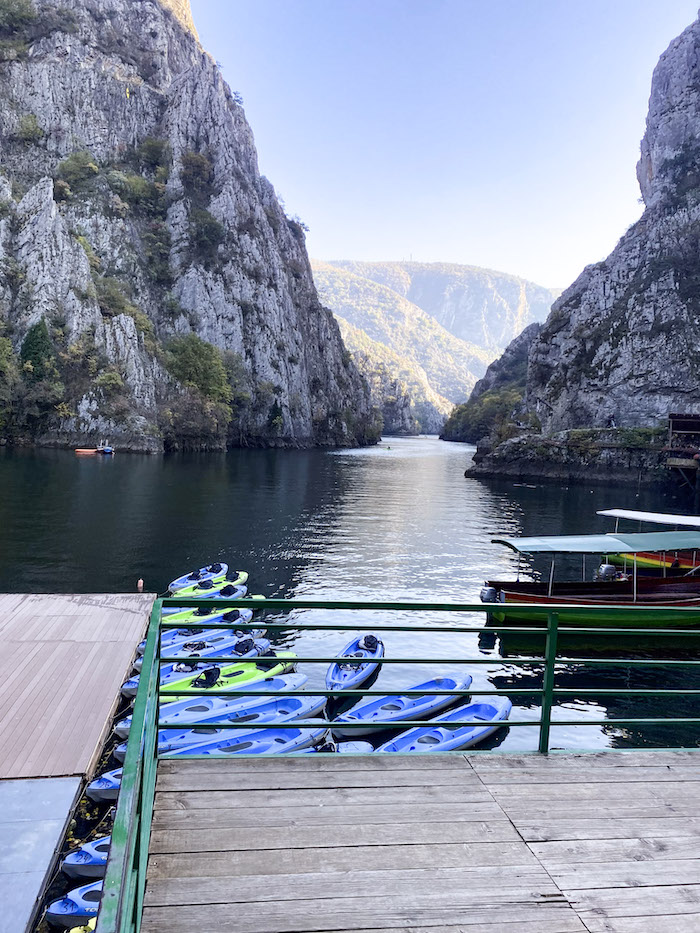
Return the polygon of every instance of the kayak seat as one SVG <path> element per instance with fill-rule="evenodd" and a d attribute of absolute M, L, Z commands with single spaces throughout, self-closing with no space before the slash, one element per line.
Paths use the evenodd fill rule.
<path fill-rule="evenodd" d="M 421 744 L 425 744 L 432 745 L 440 743 L 440 737 L 433 734 L 422 736 L 417 740 Z"/>
<path fill-rule="evenodd" d="M 208 570 L 214 573 L 218 573 L 223 569 L 221 564 L 217 562 L 209 566 Z"/>
<path fill-rule="evenodd" d="M 381 710 L 384 710 L 392 712 L 396 711 L 400 711 L 404 708 L 403 705 L 397 702 L 390 702 L 382 705 Z"/>
<path fill-rule="evenodd" d="M 240 616 L 240 610 L 234 609 L 224 614 L 223 617 L 224 620 L 231 622 L 239 620 Z"/>
<path fill-rule="evenodd" d="M 226 597 L 232 596 L 236 594 L 236 589 L 233 585 L 229 584 L 221 588 L 220 595 Z"/>
<path fill-rule="evenodd" d="M 229 746 L 223 747 L 218 750 L 227 753 L 236 753 L 244 750 L 248 748 L 252 747 L 253 743 L 249 741 Z"/>
<path fill-rule="evenodd" d="M 183 649 L 190 651 L 199 651 L 203 650 L 207 647 L 207 643 L 203 641 L 198 641 L 194 642 L 183 643 Z"/>

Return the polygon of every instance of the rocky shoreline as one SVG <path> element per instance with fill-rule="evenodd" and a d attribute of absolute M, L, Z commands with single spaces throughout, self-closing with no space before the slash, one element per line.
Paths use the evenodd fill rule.
<path fill-rule="evenodd" d="M 630 482 L 645 486 L 668 485 L 669 473 L 665 465 L 667 454 L 662 446 L 660 432 L 633 432 L 637 437 L 624 437 L 626 432 L 590 429 L 560 432 L 551 437 L 528 433 L 506 441 L 495 448 L 484 442 L 477 446 L 472 463 L 465 472 L 466 477 L 482 478 L 509 477 L 523 481 L 607 483 Z"/>

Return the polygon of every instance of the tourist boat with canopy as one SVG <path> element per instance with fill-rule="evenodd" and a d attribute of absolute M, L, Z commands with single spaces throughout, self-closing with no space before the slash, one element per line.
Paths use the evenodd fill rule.
<path fill-rule="evenodd" d="M 499 621 L 546 622 L 551 609 L 561 606 L 588 608 L 598 606 L 629 609 L 624 614 L 598 615 L 592 617 L 585 614 L 567 613 L 564 624 L 637 626 L 656 627 L 663 625 L 676 627 L 700 625 L 700 576 L 652 578 L 638 575 L 637 555 L 648 553 L 666 555 L 678 552 L 700 552 L 700 531 L 625 534 L 552 536 L 492 539 L 492 543 L 504 545 L 518 554 L 518 573 L 515 581 L 487 580 L 480 593 L 482 602 L 495 604 L 492 616 Z M 520 579 L 521 559 L 523 555 L 547 554 L 552 557 L 547 581 L 524 581 Z M 580 582 L 554 580 L 556 555 L 582 555 L 582 577 Z M 631 573 L 620 573 L 608 560 L 613 553 L 631 555 Z M 603 563 L 598 567 L 594 581 L 586 580 L 586 555 L 603 555 Z M 522 606 L 541 606 L 541 612 L 522 612 Z M 673 611 L 679 608 L 698 611 L 678 614 Z"/>
<path fill-rule="evenodd" d="M 638 571 L 646 574 L 681 575 L 700 569 L 700 552 L 695 550 L 664 553 L 642 552 L 636 555 Z M 599 510 L 596 514 L 615 519 L 615 533 L 618 533 L 620 519 L 668 527 L 700 529 L 700 516 L 680 515 L 672 513 L 660 513 L 614 508 L 616 509 Z M 633 555 L 626 553 L 609 555 L 610 564 L 625 568 L 633 563 Z"/>

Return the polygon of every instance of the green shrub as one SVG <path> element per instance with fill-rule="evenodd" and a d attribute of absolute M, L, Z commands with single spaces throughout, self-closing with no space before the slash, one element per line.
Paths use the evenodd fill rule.
<path fill-rule="evenodd" d="M 204 397 L 213 401 L 228 404 L 232 398 L 232 391 L 222 354 L 216 347 L 193 334 L 172 338 L 166 346 L 165 363 L 168 370 L 177 380 L 187 386 L 193 387 L 200 391 Z"/>
<path fill-rule="evenodd" d="M 223 242 L 225 235 L 225 227 L 207 211 L 199 208 L 193 208 L 190 215 L 190 238 L 192 259 L 206 265 L 216 258 L 219 245 Z"/>
<path fill-rule="evenodd" d="M 90 267 L 93 272 L 99 272 L 101 265 L 101 261 L 94 251 L 87 238 L 81 234 L 76 235 L 76 239 L 83 249 L 88 259 Z"/>
<path fill-rule="evenodd" d="M 167 208 L 166 188 L 163 183 L 151 181 L 139 174 L 116 171 L 111 171 L 107 177 L 108 184 L 122 199 L 135 209 L 152 216 L 163 216 Z"/>
<path fill-rule="evenodd" d="M 99 174 L 99 168 L 91 154 L 87 151 L 79 151 L 73 153 L 60 162 L 57 169 L 58 178 L 67 183 L 72 190 L 78 190 L 92 180 Z"/>
<path fill-rule="evenodd" d="M 59 202 L 69 200 L 73 194 L 69 184 L 65 180 L 59 179 L 54 182 L 54 201 Z"/>
<path fill-rule="evenodd" d="M 0 0 L 0 33 L 14 33 L 34 22 L 37 17 L 37 13 L 31 0 Z"/>
<path fill-rule="evenodd" d="M 31 113 L 21 116 L 17 129 L 14 134 L 15 139 L 30 144 L 36 144 L 43 138 L 45 134 L 43 130 L 39 125 L 36 115 Z"/>
<path fill-rule="evenodd" d="M 20 350 L 20 360 L 22 364 L 23 370 L 30 381 L 37 381 L 52 377 L 56 373 L 54 348 L 45 318 L 42 316 L 41 320 L 28 329 Z"/>
<path fill-rule="evenodd" d="M 172 153 L 169 143 L 163 139 L 149 136 L 142 140 L 136 150 L 136 156 L 141 165 L 153 171 L 165 167 L 169 166 L 172 159 Z"/>
<path fill-rule="evenodd" d="M 512 411 L 522 401 L 522 390 L 508 386 L 486 392 L 474 401 L 469 401 L 455 408 L 445 423 L 441 437 L 451 440 L 457 440 L 475 443 L 494 431 L 503 434 L 504 424 L 510 421 Z"/>
<path fill-rule="evenodd" d="M 100 276 L 95 281 L 98 304 L 103 315 L 110 317 L 122 314 L 132 315 L 137 309 L 129 300 L 121 283 L 115 278 L 111 276 Z"/>
<path fill-rule="evenodd" d="M 10 340 L 5 337 L 0 337 L 0 436 L 5 434 L 12 419 L 14 394 L 19 381 L 19 368 L 17 359 Z"/>
<path fill-rule="evenodd" d="M 124 386 L 124 382 L 120 374 L 115 371 L 111 370 L 100 373 L 93 381 L 94 387 L 102 391 L 107 396 L 112 395 L 121 390 Z"/>
<path fill-rule="evenodd" d="M 214 172 L 212 163 L 207 156 L 190 150 L 183 155 L 181 163 L 181 180 L 186 194 L 198 203 L 202 203 L 209 200 L 214 192 Z"/>
<path fill-rule="evenodd" d="M 147 231 L 141 236 L 147 260 L 147 271 L 156 283 L 167 287 L 172 284 L 172 278 L 170 263 L 171 235 L 167 224 L 161 221 L 155 221 L 149 224 Z"/>

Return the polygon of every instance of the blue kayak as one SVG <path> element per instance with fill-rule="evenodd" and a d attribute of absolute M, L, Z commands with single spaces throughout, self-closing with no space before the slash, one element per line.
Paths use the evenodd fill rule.
<path fill-rule="evenodd" d="M 244 709 L 256 706 L 266 699 L 265 697 L 241 697 L 204 696 L 187 698 L 160 706 L 160 723 L 197 722 L 206 722 L 210 718 L 232 710 Z M 305 674 L 294 673 L 263 679 L 252 684 L 252 689 L 273 691 L 277 693 L 301 690 L 308 679 Z M 132 721 L 131 714 L 116 724 L 114 731 L 118 737 L 124 739 L 128 737 Z"/>
<path fill-rule="evenodd" d="M 102 893 L 103 881 L 101 880 L 77 888 L 68 892 L 65 896 L 50 903 L 46 910 L 45 919 L 50 923 L 70 929 L 78 923 L 84 923 L 97 916 Z"/>
<path fill-rule="evenodd" d="M 228 564 L 216 562 L 207 566 L 203 567 L 181 576 L 169 584 L 168 588 L 171 593 L 174 593 L 181 589 L 192 586 L 200 582 L 221 580 L 225 579 L 228 572 Z"/>
<path fill-rule="evenodd" d="M 369 742 L 355 741 L 337 743 L 333 741 L 328 741 L 326 743 L 302 750 L 302 753 L 329 753 L 352 754 L 369 754 L 374 752 L 374 748 Z"/>
<path fill-rule="evenodd" d="M 118 796 L 122 777 L 122 768 L 118 768 L 104 773 L 87 785 L 86 794 L 91 800 L 98 802 L 116 800 Z"/>
<path fill-rule="evenodd" d="M 384 646 L 382 641 L 372 634 L 365 634 L 354 639 L 344 648 L 339 656 L 339 660 L 330 665 L 326 675 L 326 685 L 328 690 L 353 689 L 358 688 L 370 678 L 379 666 L 375 663 L 371 663 L 372 659 L 382 658 L 384 654 Z M 366 659 L 365 664 L 353 659 Z"/>
<path fill-rule="evenodd" d="M 309 695 L 302 697 L 273 697 L 265 701 L 261 698 L 258 705 L 236 709 L 210 717 L 197 728 L 180 732 L 176 730 L 161 730 L 158 735 L 158 755 L 169 752 L 234 737 L 236 732 L 218 727 L 221 723 L 234 722 L 246 722 L 253 726 L 281 723 L 298 719 L 310 719 L 322 713 L 326 703 L 326 697 Z M 116 760 L 123 761 L 126 753 L 127 743 L 123 743 L 113 751 Z"/>
<path fill-rule="evenodd" d="M 185 757 L 194 755 L 223 757 L 233 754 L 252 755 L 256 754 L 267 755 L 298 751 L 321 742 L 327 733 L 327 726 L 321 723 L 318 727 L 290 728 L 266 728 L 249 731 L 239 730 L 235 736 L 218 739 L 213 742 L 192 746 L 167 754 L 165 758 Z"/>
<path fill-rule="evenodd" d="M 177 595 L 189 598 L 206 599 L 240 599 L 246 596 L 248 592 L 248 588 L 243 585 L 238 585 L 224 582 L 198 585 L 194 592 L 183 593 L 181 590 Z M 167 616 L 182 612 L 184 607 L 168 607 L 162 609 L 162 615 Z"/>
<path fill-rule="evenodd" d="M 402 721 L 429 718 L 435 713 L 466 697 L 449 696 L 421 695 L 419 691 L 436 690 L 467 691 L 472 681 L 470 674 L 459 677 L 439 677 L 408 688 L 416 693 L 399 696 L 366 697 L 349 710 L 337 717 L 333 725 L 333 733 L 351 737 L 368 734 L 387 727 L 375 726 L 374 721 L 384 721 L 400 726 Z M 364 726 L 345 728 L 346 723 L 364 723 Z"/>
<path fill-rule="evenodd" d="M 375 752 L 435 752 L 459 750 L 473 746 L 500 728 L 508 717 L 512 708 L 512 702 L 507 697 L 491 697 L 488 702 L 475 702 L 460 706 L 440 716 L 439 722 L 431 726 L 413 728 L 402 733 L 392 740 L 378 747 Z M 459 727 L 451 727 L 446 724 L 452 721 L 468 721 L 481 720 L 484 724 Z"/>
<path fill-rule="evenodd" d="M 227 624 L 238 622 L 245 624 L 252 620 L 253 612 L 248 609 L 225 609 L 217 608 L 216 602 L 208 602 L 196 609 L 183 612 L 183 618 L 173 615 L 169 617 L 168 622 L 189 623 L 203 622 L 210 623 L 221 622 Z M 200 628 L 195 627 L 164 630 L 161 636 L 161 652 L 180 641 L 186 641 L 196 636 L 220 630 Z M 254 635 L 251 630 L 241 630 L 235 632 L 241 637 L 249 634 L 253 637 L 262 637 L 264 630 L 260 630 L 261 636 Z M 137 646 L 136 652 L 138 656 L 142 656 L 146 646 L 146 639 Z"/>
<path fill-rule="evenodd" d="M 104 876 L 112 836 L 108 835 L 85 843 L 80 848 L 69 853 L 62 862 L 61 869 L 69 878 L 100 878 Z"/>
<path fill-rule="evenodd" d="M 212 666 L 205 658 L 210 657 L 231 656 L 232 660 L 259 657 L 270 651 L 271 646 L 269 641 L 265 639 L 254 640 L 250 638 L 238 639 L 235 635 L 229 635 L 225 643 L 198 651 L 193 651 L 192 654 L 201 657 L 201 661 L 191 663 L 186 661 L 165 664 L 161 665 L 160 682 L 161 687 L 175 681 L 181 680 L 186 675 Z M 122 686 L 121 692 L 124 697 L 135 697 L 140 680 L 140 675 L 135 675 L 127 680 Z M 186 651 L 183 656 L 188 656 Z"/>

